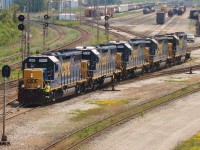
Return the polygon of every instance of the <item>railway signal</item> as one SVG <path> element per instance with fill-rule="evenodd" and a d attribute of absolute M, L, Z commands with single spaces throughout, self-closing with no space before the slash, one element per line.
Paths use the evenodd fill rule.
<path fill-rule="evenodd" d="M 45 20 L 49 19 L 49 16 L 48 15 L 44 15 L 44 19 L 47 19 Z"/>
<path fill-rule="evenodd" d="M 6 109 L 5 111 L 6 103 L 6 80 L 10 75 L 10 70 L 11 70 L 9 66 L 8 65 L 4 65 L 6 66 L 3 66 L 2 71 L 2 76 L 4 79 L 4 87 L 3 102 L 3 131 L 2 138 L 0 142 L 0 145 L 10 145 L 10 143 L 11 142 L 7 141 L 7 136 L 5 134 L 5 128 L 6 114 Z"/>
<path fill-rule="evenodd" d="M 26 28 L 24 24 L 25 17 L 23 16 L 25 15 L 20 15 L 19 14 L 18 19 L 20 23 L 18 26 L 18 30 L 22 31 L 21 32 L 21 44 L 22 58 L 22 62 L 24 60 L 25 56 L 25 52 L 24 48 L 26 44 L 25 41 L 26 41 L 25 38 L 26 38 L 24 30 L 25 32 Z"/>
<path fill-rule="evenodd" d="M 44 19 L 45 21 L 43 25 L 43 51 L 45 51 L 45 43 L 46 45 L 45 41 L 46 39 L 45 38 L 48 34 L 48 26 L 49 26 L 48 22 L 49 16 L 48 15 L 48 11 L 46 15 L 44 15 Z M 47 31 L 46 32 L 46 30 L 47 30 Z"/>
<path fill-rule="evenodd" d="M 107 42 L 109 42 L 109 16 L 107 15 L 106 14 L 104 18 L 105 20 L 105 25 L 104 23 L 105 29 L 105 33 L 107 38 Z"/>
<path fill-rule="evenodd" d="M 19 14 L 18 19 L 21 23 L 18 25 L 18 29 L 21 31 L 23 31 L 25 28 L 24 24 L 23 24 L 25 19 L 24 15 L 20 15 Z"/>

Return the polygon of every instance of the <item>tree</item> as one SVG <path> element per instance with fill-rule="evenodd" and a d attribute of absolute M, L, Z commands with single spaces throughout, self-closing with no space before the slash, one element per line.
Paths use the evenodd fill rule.
<path fill-rule="evenodd" d="M 108 5 L 112 4 L 116 4 L 121 3 L 121 0 L 99 0 L 99 5 L 105 5 L 105 3 Z M 97 4 L 97 0 L 88 0 L 88 4 L 90 5 L 94 5 L 95 4 L 96 5 Z"/>
<path fill-rule="evenodd" d="M 26 11 L 26 9 L 27 1 L 29 1 L 30 5 L 30 12 L 36 12 L 43 11 L 46 7 L 46 1 L 43 0 L 15 0 L 14 3 L 15 4 L 19 5 L 19 9 L 17 10 L 22 11 Z"/>

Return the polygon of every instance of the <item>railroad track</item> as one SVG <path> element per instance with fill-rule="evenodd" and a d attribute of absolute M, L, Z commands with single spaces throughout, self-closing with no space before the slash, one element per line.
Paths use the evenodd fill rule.
<path fill-rule="evenodd" d="M 55 51 L 60 50 L 66 48 L 73 48 L 79 45 L 80 44 L 81 44 L 88 40 L 90 35 L 89 32 L 83 29 L 76 27 L 70 27 L 80 32 L 81 35 L 80 38 L 70 43 L 59 47 L 49 51 Z"/>
<path fill-rule="evenodd" d="M 62 30 L 57 27 L 53 25 L 49 25 L 49 29 L 51 29 L 57 32 L 58 34 L 53 40 L 49 41 L 47 41 L 47 45 L 51 45 L 55 43 L 59 40 L 63 39 L 65 35 L 66 34 L 62 31 L 64 30 Z M 4 63 L 7 62 L 16 57 L 21 57 L 21 52 L 17 53 L 14 54 L 0 59 L 0 62 Z M 32 21 L 32 24 L 37 27 L 42 29 L 43 25 L 43 24 L 40 23 L 40 24 L 37 23 Z M 37 48 L 31 48 L 31 51 L 35 49 Z"/>
<path fill-rule="evenodd" d="M 188 72 L 189 74 L 190 68 L 191 67 L 184 67 L 186 68 L 181 68 L 173 70 L 164 71 L 164 69 L 161 73 L 161 71 L 150 73 L 145 74 L 141 76 L 139 76 L 133 79 L 129 79 L 124 81 L 121 83 L 119 84 L 126 84 L 130 82 L 135 81 L 143 80 L 153 78 L 164 76 L 168 76 L 171 75 L 184 73 Z M 194 65 L 193 67 L 192 65 L 192 69 L 193 71 L 196 70 L 200 70 L 200 65 Z"/>
<path fill-rule="evenodd" d="M 186 67 L 184 68 L 183 68 L 172 70 L 160 72 L 156 72 L 147 74 L 145 74 L 142 76 L 135 77 L 134 79 L 130 79 L 124 80 L 118 84 L 121 85 L 136 81 L 148 79 L 162 76 L 177 74 L 182 73 L 189 72 L 190 67 Z M 8 116 L 8 120 L 14 118 L 27 112 L 29 112 L 35 109 L 39 109 L 38 108 L 37 106 L 36 108 L 27 108 L 22 111 L 18 113 L 18 111 L 16 111 L 17 110 L 22 107 L 24 107 L 19 104 L 17 104 L 12 108 L 11 105 L 11 104 L 17 100 L 18 99 L 15 99 L 10 101 L 5 105 L 10 106 L 8 113 L 10 114 L 14 114 L 14 112 L 15 111 L 15 112 L 16 114 L 9 117 Z M 193 70 L 198 70 L 200 69 L 200 65 L 196 65 L 192 66 Z M 13 81 L 13 84 L 10 85 L 13 86 L 14 88 L 14 86 L 17 81 Z M 112 85 L 110 84 L 103 88 L 108 88 Z M 0 109 L 1 110 L 3 106 L 1 106 Z M 12 111 L 10 110 L 13 109 L 14 111 Z M 64 100 L 63 98 L 61 101 Z M 43 107 L 39 107 L 40 109 L 41 108 Z M 0 120 L 2 119 L 1 117 Z M 0 123 L 2 122 L 1 120 Z M 0 86 L 2 86 L 1 84 Z"/>
<path fill-rule="evenodd" d="M 6 121 L 10 120 L 17 117 L 25 114 L 26 113 L 31 112 L 42 108 L 44 108 L 39 106 L 32 108 L 26 108 L 22 105 L 18 105 L 17 107 L 11 108 L 6 112 Z M 3 117 L 0 117 L 0 124 L 4 123 L 3 122 Z"/>
<path fill-rule="evenodd" d="M 89 125 L 62 137 L 53 143 L 44 148 L 43 150 L 58 149 L 62 149 L 64 148 L 68 150 L 77 148 L 82 144 L 92 138 L 96 136 L 104 131 L 127 122 L 138 116 L 139 116 L 145 112 L 149 111 L 165 104 L 183 97 L 190 94 L 200 91 L 200 83 L 198 83 L 198 86 L 193 89 L 188 88 L 188 92 L 181 94 L 181 90 L 174 92 L 175 94 L 173 95 L 169 94 L 161 97 L 143 102 L 126 110 L 124 110 L 118 113 L 112 115 L 90 124 Z M 92 128 L 93 130 L 94 128 L 93 133 L 90 133 L 86 136 L 77 140 L 72 140 L 79 137 L 75 135 L 83 133 Z M 66 140 L 71 140 L 71 144 L 65 143 Z"/>
<path fill-rule="evenodd" d="M 82 43 L 87 41 L 90 35 L 89 32 L 83 29 L 81 29 L 77 27 L 70 27 L 80 32 L 81 33 L 80 37 L 76 40 L 71 42 L 71 43 L 64 45 L 54 49 L 48 51 L 56 51 L 66 48 L 72 48 L 78 46 L 79 44 L 83 44 Z M 21 61 L 17 62 L 16 62 L 12 64 L 10 64 L 10 66 L 12 70 L 20 68 L 21 64 Z M 54 26 L 52 25 L 56 26 L 54 24 L 50 24 L 50 26 Z M 9 59 L 11 59 L 10 57 Z"/>

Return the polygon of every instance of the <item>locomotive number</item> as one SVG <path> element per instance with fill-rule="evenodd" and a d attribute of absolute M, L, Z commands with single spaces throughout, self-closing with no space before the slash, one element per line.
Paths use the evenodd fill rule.
<path fill-rule="evenodd" d="M 83 52 L 83 55 L 90 55 L 90 52 Z"/>
<path fill-rule="evenodd" d="M 39 62 L 47 62 L 47 59 L 39 59 Z"/>
<path fill-rule="evenodd" d="M 29 79 L 28 78 L 27 83 L 37 83 L 37 80 L 39 79 Z"/>
<path fill-rule="evenodd" d="M 29 62 L 35 62 L 35 59 L 29 59 Z"/>

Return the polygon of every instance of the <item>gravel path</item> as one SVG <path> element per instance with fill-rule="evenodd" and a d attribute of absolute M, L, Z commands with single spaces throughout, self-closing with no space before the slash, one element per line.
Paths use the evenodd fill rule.
<path fill-rule="evenodd" d="M 196 93 L 178 100 L 175 102 L 159 108 L 151 112 L 144 115 L 144 116 L 128 122 L 121 126 L 113 129 L 112 130 L 97 138 L 92 142 L 84 146 L 82 149 L 108 150 L 128 150 L 132 149 L 143 150 L 167 150 L 172 149 L 178 144 L 182 141 L 187 139 L 200 130 L 200 102 L 199 98 L 200 96 L 200 92 Z"/>

